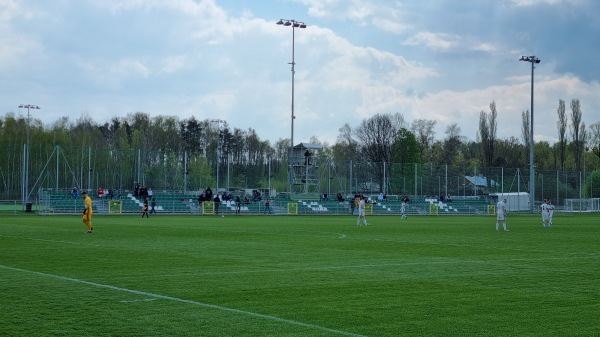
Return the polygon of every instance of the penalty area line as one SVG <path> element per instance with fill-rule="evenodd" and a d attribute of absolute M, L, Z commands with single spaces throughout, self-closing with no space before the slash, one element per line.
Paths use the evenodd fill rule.
<path fill-rule="evenodd" d="M 367 337 L 367 336 L 340 330 L 333 329 L 313 324 L 305 323 L 278 317 L 247 311 L 196 301 L 142 291 L 87 281 L 79 279 L 52 274 L 12 267 L 0 265 L 1 269 L 9 270 L 38 275 L 92 286 L 102 288 L 144 296 L 194 305 L 207 308 L 239 314 L 280 322 L 292 325 L 301 326 L 306 328 L 324 331 L 340 335 L 358 337 Z"/>

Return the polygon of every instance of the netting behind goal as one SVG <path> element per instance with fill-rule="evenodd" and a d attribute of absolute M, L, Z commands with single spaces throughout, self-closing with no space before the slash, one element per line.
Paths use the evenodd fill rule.
<path fill-rule="evenodd" d="M 587 199 L 565 199 L 565 211 L 570 212 L 600 212 L 600 198 L 591 198 Z"/>

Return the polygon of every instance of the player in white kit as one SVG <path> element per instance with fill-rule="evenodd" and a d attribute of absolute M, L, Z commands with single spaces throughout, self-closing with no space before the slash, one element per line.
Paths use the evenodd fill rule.
<path fill-rule="evenodd" d="M 546 227 L 549 222 L 548 221 L 549 214 L 548 207 L 548 200 L 546 199 L 544 199 L 544 201 L 542 205 L 541 204 L 542 221 L 543 227 Z"/>
<path fill-rule="evenodd" d="M 506 220 L 506 215 L 507 199 L 505 198 L 503 199 L 497 203 L 497 214 L 496 231 L 498 231 L 500 222 L 503 222 L 503 227 L 504 231 L 510 231 L 507 229 Z"/>

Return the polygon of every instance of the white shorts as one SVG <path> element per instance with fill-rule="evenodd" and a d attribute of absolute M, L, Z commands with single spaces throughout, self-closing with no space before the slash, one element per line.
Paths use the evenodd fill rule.
<path fill-rule="evenodd" d="M 550 217 L 548 213 L 547 212 L 543 212 L 542 215 L 542 219 L 545 221 L 550 219 Z"/>
<path fill-rule="evenodd" d="M 359 209 L 358 214 L 360 216 L 364 216 L 365 214 L 365 210 L 363 209 Z"/>
<path fill-rule="evenodd" d="M 497 213 L 497 220 L 500 221 L 505 221 L 505 217 L 506 218 L 504 214 L 505 213 Z"/>

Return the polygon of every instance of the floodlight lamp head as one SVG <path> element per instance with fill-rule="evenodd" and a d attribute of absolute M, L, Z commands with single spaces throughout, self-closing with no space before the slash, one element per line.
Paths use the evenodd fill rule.
<path fill-rule="evenodd" d="M 275 24 L 280 25 L 284 24 L 283 20 L 281 19 Z"/>
<path fill-rule="evenodd" d="M 291 24 L 291 22 L 290 21 L 286 21 L 284 24 L 284 26 L 290 26 Z"/>
<path fill-rule="evenodd" d="M 293 25 L 294 28 L 297 28 L 301 25 L 297 22 L 294 22 Z"/>
<path fill-rule="evenodd" d="M 306 28 L 307 27 L 306 24 L 302 23 L 301 22 L 299 28 Z"/>

